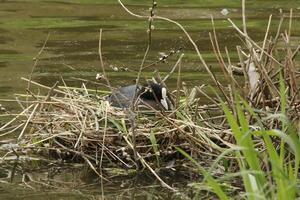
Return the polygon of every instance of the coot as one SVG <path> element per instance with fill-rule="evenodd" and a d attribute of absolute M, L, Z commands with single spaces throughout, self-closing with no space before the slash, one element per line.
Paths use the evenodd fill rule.
<path fill-rule="evenodd" d="M 148 84 L 144 85 L 137 85 L 139 86 L 133 85 L 125 86 L 118 89 L 112 92 L 112 94 L 108 96 L 107 100 L 108 100 L 111 106 L 122 108 L 129 108 L 131 105 L 133 101 L 136 92 L 136 104 L 139 106 L 147 107 L 148 108 L 158 110 L 171 110 L 173 107 L 170 96 L 169 95 L 167 89 L 159 84 L 152 82 L 148 82 Z"/>

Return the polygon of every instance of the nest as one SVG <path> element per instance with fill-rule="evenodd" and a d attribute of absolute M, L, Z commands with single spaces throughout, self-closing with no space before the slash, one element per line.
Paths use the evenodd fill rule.
<path fill-rule="evenodd" d="M 176 157 L 184 158 L 177 153 L 176 147 L 180 147 L 190 153 L 193 148 L 197 149 L 201 148 L 205 151 L 211 148 L 211 138 L 221 139 L 218 135 L 219 131 L 204 127 L 199 126 L 189 119 L 190 116 L 182 112 L 184 116 L 178 117 L 177 114 L 184 110 L 173 112 L 165 112 L 152 110 L 131 112 L 130 110 L 112 107 L 105 99 L 105 94 L 91 94 L 85 87 L 76 89 L 67 87 L 60 87 L 57 89 L 49 88 L 48 94 L 44 96 L 31 94 L 31 98 L 26 102 L 32 104 L 16 117 L 22 117 L 26 116 L 27 120 L 21 121 L 23 127 L 18 137 L 19 144 L 24 148 L 28 148 L 40 154 L 62 159 L 68 162 L 77 162 L 86 161 L 95 168 L 99 165 L 106 167 L 136 168 L 139 165 L 149 161 L 151 166 L 163 166 Z M 206 106 L 198 107 L 198 111 L 205 112 Z M 197 150 L 194 156 L 200 156 L 201 152 Z M 47 86 L 38 85 L 43 88 L 47 88 Z M 206 137 L 201 137 L 200 133 Z"/>

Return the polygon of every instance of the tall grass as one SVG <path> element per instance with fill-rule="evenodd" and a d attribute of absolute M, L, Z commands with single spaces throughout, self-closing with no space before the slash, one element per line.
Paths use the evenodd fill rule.
<path fill-rule="evenodd" d="M 245 101 L 238 96 L 235 99 L 235 104 L 236 116 L 224 102 L 222 105 L 228 124 L 229 124 L 237 146 L 229 149 L 219 156 L 216 160 L 217 163 L 224 159 L 226 155 L 231 154 L 235 159 L 238 164 L 238 171 L 234 173 L 230 172 L 220 177 L 213 177 L 213 173 L 214 169 L 206 170 L 199 165 L 191 156 L 179 149 L 177 150 L 180 152 L 197 166 L 200 172 L 204 177 L 203 183 L 208 185 L 210 190 L 216 194 L 221 199 L 228 199 L 232 198 L 232 192 L 221 186 L 227 183 L 232 183 L 241 177 L 241 183 L 244 190 L 235 194 L 238 199 L 242 197 L 250 200 L 263 199 L 295 199 L 300 196 L 299 186 L 299 174 L 300 136 L 299 128 L 289 122 L 285 114 L 285 87 L 284 82 L 281 78 L 280 83 L 281 113 L 276 115 L 268 114 L 266 118 L 275 118 L 281 122 L 281 129 L 265 129 L 263 119 L 259 117 L 253 108 Z M 256 122 L 250 126 L 249 121 L 249 116 L 253 117 Z M 259 127 L 255 129 L 250 128 L 254 126 Z M 260 144 L 258 149 L 256 143 Z"/>

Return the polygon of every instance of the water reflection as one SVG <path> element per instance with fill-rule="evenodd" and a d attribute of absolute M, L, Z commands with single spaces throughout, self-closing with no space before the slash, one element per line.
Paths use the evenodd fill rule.
<path fill-rule="evenodd" d="M 3 191 L 0 195 L 1 200 L 6 198 L 16 199 L 21 196 L 24 199 L 29 199 L 33 197 L 37 199 L 43 197 L 45 192 L 51 198 L 67 197 L 67 199 L 78 198 L 97 199 L 103 197 L 106 199 L 142 199 L 146 198 L 155 199 L 173 199 L 182 197 L 183 193 L 187 194 L 187 190 L 179 190 L 182 192 L 175 194 L 162 187 L 160 183 L 148 172 L 142 172 L 136 173 L 132 171 L 116 169 L 112 168 L 108 169 L 103 169 L 103 174 L 107 180 L 101 180 L 87 165 L 77 164 L 70 164 L 48 163 L 38 159 L 26 157 L 13 158 L 13 155 L 6 163 L 1 162 L 0 187 Z M 174 187 L 181 188 L 186 187 L 187 182 L 192 178 L 186 173 L 182 173 L 176 172 L 170 169 L 165 169 L 157 173 L 164 178 L 167 182 Z M 11 184 L 14 184 L 14 192 L 12 192 Z M 39 193 L 42 189 L 44 194 Z"/>

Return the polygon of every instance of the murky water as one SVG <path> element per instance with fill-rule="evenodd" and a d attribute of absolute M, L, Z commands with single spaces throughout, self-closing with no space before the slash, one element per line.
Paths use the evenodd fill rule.
<path fill-rule="evenodd" d="M 102 51 L 107 71 L 114 86 L 132 83 L 135 78 L 147 44 L 147 22 L 133 17 L 126 13 L 115 0 L 58 0 L 54 1 L 34 0 L 0 0 L 0 98 L 13 99 L 15 93 L 25 93 L 26 84 L 20 77 L 29 77 L 35 58 L 49 34 L 49 39 L 44 50 L 39 58 L 38 64 L 33 75 L 33 80 L 51 86 L 62 76 L 66 81 L 68 85 L 77 86 L 81 85 L 80 81 L 73 79 L 79 77 L 94 81 L 96 75 L 100 70 L 98 51 L 99 29 L 103 28 L 102 45 Z M 212 31 L 210 19 L 210 15 L 214 16 L 221 49 L 227 46 L 233 62 L 237 61 L 237 56 L 235 52 L 236 47 L 241 41 L 225 18 L 231 17 L 237 24 L 241 25 L 241 10 L 240 1 L 219 0 L 215 1 L 201 0 L 166 0 L 158 2 L 157 14 L 174 19 L 182 23 L 196 42 L 201 52 L 210 65 L 218 78 L 222 80 L 221 70 L 216 64 L 216 60 L 213 55 L 208 33 Z M 146 63 L 151 63 L 159 58 L 161 52 L 167 53 L 171 50 L 181 48 L 184 55 L 182 74 L 182 80 L 189 85 L 210 84 L 210 79 L 198 60 L 196 55 L 183 33 L 175 26 L 166 22 L 154 21 L 154 27 L 152 45 Z M 270 33 L 276 33 L 279 16 L 278 8 L 282 8 L 286 14 L 290 8 L 294 8 L 294 17 L 292 34 L 294 40 L 292 45 L 297 46 L 300 40 L 300 0 L 288 0 L 269 1 L 247 0 L 248 33 L 255 40 L 262 40 L 268 21 L 269 14 L 273 14 L 273 20 Z M 180 54 L 175 54 L 166 62 L 145 70 L 142 77 L 151 78 L 154 70 L 159 70 L 163 76 L 170 71 Z M 128 5 L 130 9 L 137 13 L 147 15 L 151 0 L 128 0 L 123 2 Z M 0 186 L 1 195 L 5 199 L 15 199 L 10 187 Z M 83 197 L 75 192 L 74 195 L 64 194 L 51 194 L 48 199 L 52 199 L 56 197 L 70 199 L 79 199 Z M 20 198 L 40 198 L 39 193 L 32 193 L 31 197 L 27 191 L 20 190 Z M 176 82 L 176 74 L 168 80 L 167 84 L 172 88 Z M 9 109 L 17 109 L 15 104 L 0 102 Z M 223 8 L 228 9 L 229 13 L 226 17 L 220 13 Z M 128 67 L 129 71 L 113 71 L 115 67 L 119 69 Z"/>

